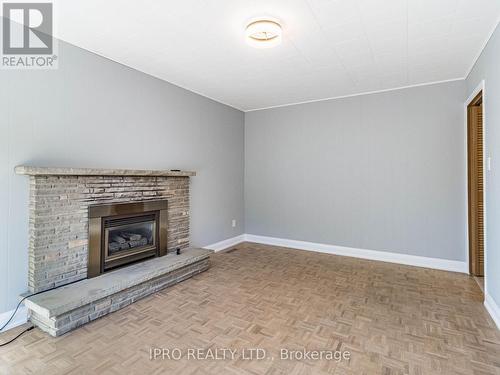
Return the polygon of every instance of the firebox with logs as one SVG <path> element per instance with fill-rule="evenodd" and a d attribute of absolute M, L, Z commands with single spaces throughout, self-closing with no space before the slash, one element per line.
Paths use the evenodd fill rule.
<path fill-rule="evenodd" d="M 114 268 L 127 264 L 152 257 L 165 255 L 167 250 L 167 236 L 167 200 L 157 201 L 91 206 L 89 210 L 90 222 L 89 277 L 96 276 Z"/>

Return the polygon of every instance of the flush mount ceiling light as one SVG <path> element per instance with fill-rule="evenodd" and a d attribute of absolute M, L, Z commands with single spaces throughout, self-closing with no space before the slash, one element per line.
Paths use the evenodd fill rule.
<path fill-rule="evenodd" d="M 282 37 L 282 30 L 281 26 L 277 21 L 269 19 L 259 19 L 251 22 L 247 25 L 246 30 L 246 39 L 248 44 L 254 47 L 261 48 L 267 48 L 276 46 L 281 43 Z"/>

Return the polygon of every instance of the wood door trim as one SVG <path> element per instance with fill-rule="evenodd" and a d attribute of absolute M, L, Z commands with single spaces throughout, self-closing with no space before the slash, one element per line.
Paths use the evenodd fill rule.
<path fill-rule="evenodd" d="M 484 163 L 483 156 L 484 152 L 483 135 L 483 114 L 482 110 L 483 94 L 481 90 L 467 106 L 467 186 L 468 200 L 467 204 L 468 210 L 468 224 L 469 240 L 468 245 L 469 249 L 469 269 L 471 275 L 478 276 L 484 276 L 484 167 Z"/>

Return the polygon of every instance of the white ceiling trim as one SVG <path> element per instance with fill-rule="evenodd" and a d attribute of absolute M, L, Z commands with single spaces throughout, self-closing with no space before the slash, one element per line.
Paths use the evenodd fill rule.
<path fill-rule="evenodd" d="M 74 45 L 66 41 L 62 40 L 63 42 L 86 51 L 95 55 L 146 75 L 162 81 L 208 99 L 223 105 L 227 106 L 245 113 L 277 108 L 306 104 L 325 101 L 341 99 L 375 94 L 394 91 L 439 84 L 464 80 L 468 77 L 482 53 L 484 49 L 487 45 L 498 25 L 496 25 L 487 39 L 466 76 L 452 79 L 429 82 L 412 85 L 398 87 L 380 90 L 357 93 L 348 95 L 331 97 L 298 102 L 247 110 L 245 110 L 236 106 L 206 95 L 190 88 L 170 82 L 160 77 L 150 73 L 145 72 L 136 68 L 94 51 Z"/>
<path fill-rule="evenodd" d="M 466 75 L 464 79 L 467 79 L 474 68 L 477 62 L 481 56 L 484 50 L 488 44 L 493 35 L 497 28 L 500 23 L 500 17 L 499 17 L 496 24 L 492 29 L 488 36 L 485 40 L 479 52 L 475 58 L 474 59 L 472 64 L 468 70 Z"/>
<path fill-rule="evenodd" d="M 57 38 L 61 41 L 65 43 L 73 46 L 80 49 L 88 52 L 105 59 L 123 66 L 127 68 L 141 73 L 164 82 L 195 94 L 208 99 L 215 102 L 232 108 L 242 112 L 246 112 L 246 111 L 234 105 L 224 102 L 219 99 L 214 98 L 202 93 L 192 89 L 169 81 L 156 75 L 146 72 L 137 68 L 114 59 L 102 54 L 76 45 L 60 38 Z"/>
<path fill-rule="evenodd" d="M 459 78 L 423 83 L 399 87 L 380 90 L 358 93 L 342 96 L 338 96 L 326 98 L 305 101 L 280 105 L 265 107 L 256 109 L 246 110 L 244 111 L 245 113 L 270 109 L 277 108 L 306 104 L 340 99 L 369 95 L 402 90 L 412 88 L 427 86 L 446 83 L 466 80 L 466 77 L 459 77 Z"/>
<path fill-rule="evenodd" d="M 291 106 L 325 101 L 341 99 L 387 92 L 402 90 L 406 89 L 433 85 L 458 81 L 467 79 L 488 44 L 500 22 L 500 16 L 497 23 L 492 29 L 488 36 L 485 40 L 479 52 L 475 58 L 473 63 L 465 76 L 452 79 L 435 81 L 380 90 L 357 93 L 348 95 L 331 97 L 298 102 L 289 103 L 285 104 L 246 110 L 225 102 L 192 89 L 166 80 L 154 74 L 148 73 L 97 52 L 77 46 L 67 41 L 61 39 L 63 42 L 91 53 L 95 55 L 123 66 L 167 83 L 208 99 L 218 103 L 235 109 L 244 113 Z"/>
<path fill-rule="evenodd" d="M 271 109 L 312 103 L 333 100 L 362 96 L 394 91 L 439 84 L 464 80 L 468 77 L 489 42 L 500 22 L 500 18 L 496 25 L 492 29 L 488 37 L 483 44 L 481 49 L 470 68 L 465 76 L 452 79 L 429 82 L 411 85 L 379 90 L 357 93 L 348 95 L 331 97 L 298 102 L 289 103 L 285 104 L 246 110 L 225 102 L 192 89 L 166 80 L 156 75 L 143 71 L 124 63 L 94 51 L 81 47 L 75 45 L 62 39 L 61 41 L 105 59 L 113 62 L 151 77 L 162 81 L 213 101 L 245 113 Z"/>

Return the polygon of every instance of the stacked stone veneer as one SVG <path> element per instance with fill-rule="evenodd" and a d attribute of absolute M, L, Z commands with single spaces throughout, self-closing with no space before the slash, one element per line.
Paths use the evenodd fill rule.
<path fill-rule="evenodd" d="M 168 199 L 168 250 L 172 251 L 178 247 L 185 248 L 189 246 L 189 177 L 143 176 L 76 176 L 36 175 L 30 177 L 29 261 L 29 292 L 39 292 L 82 279 L 87 278 L 88 248 L 88 206 L 98 204 Z"/>

